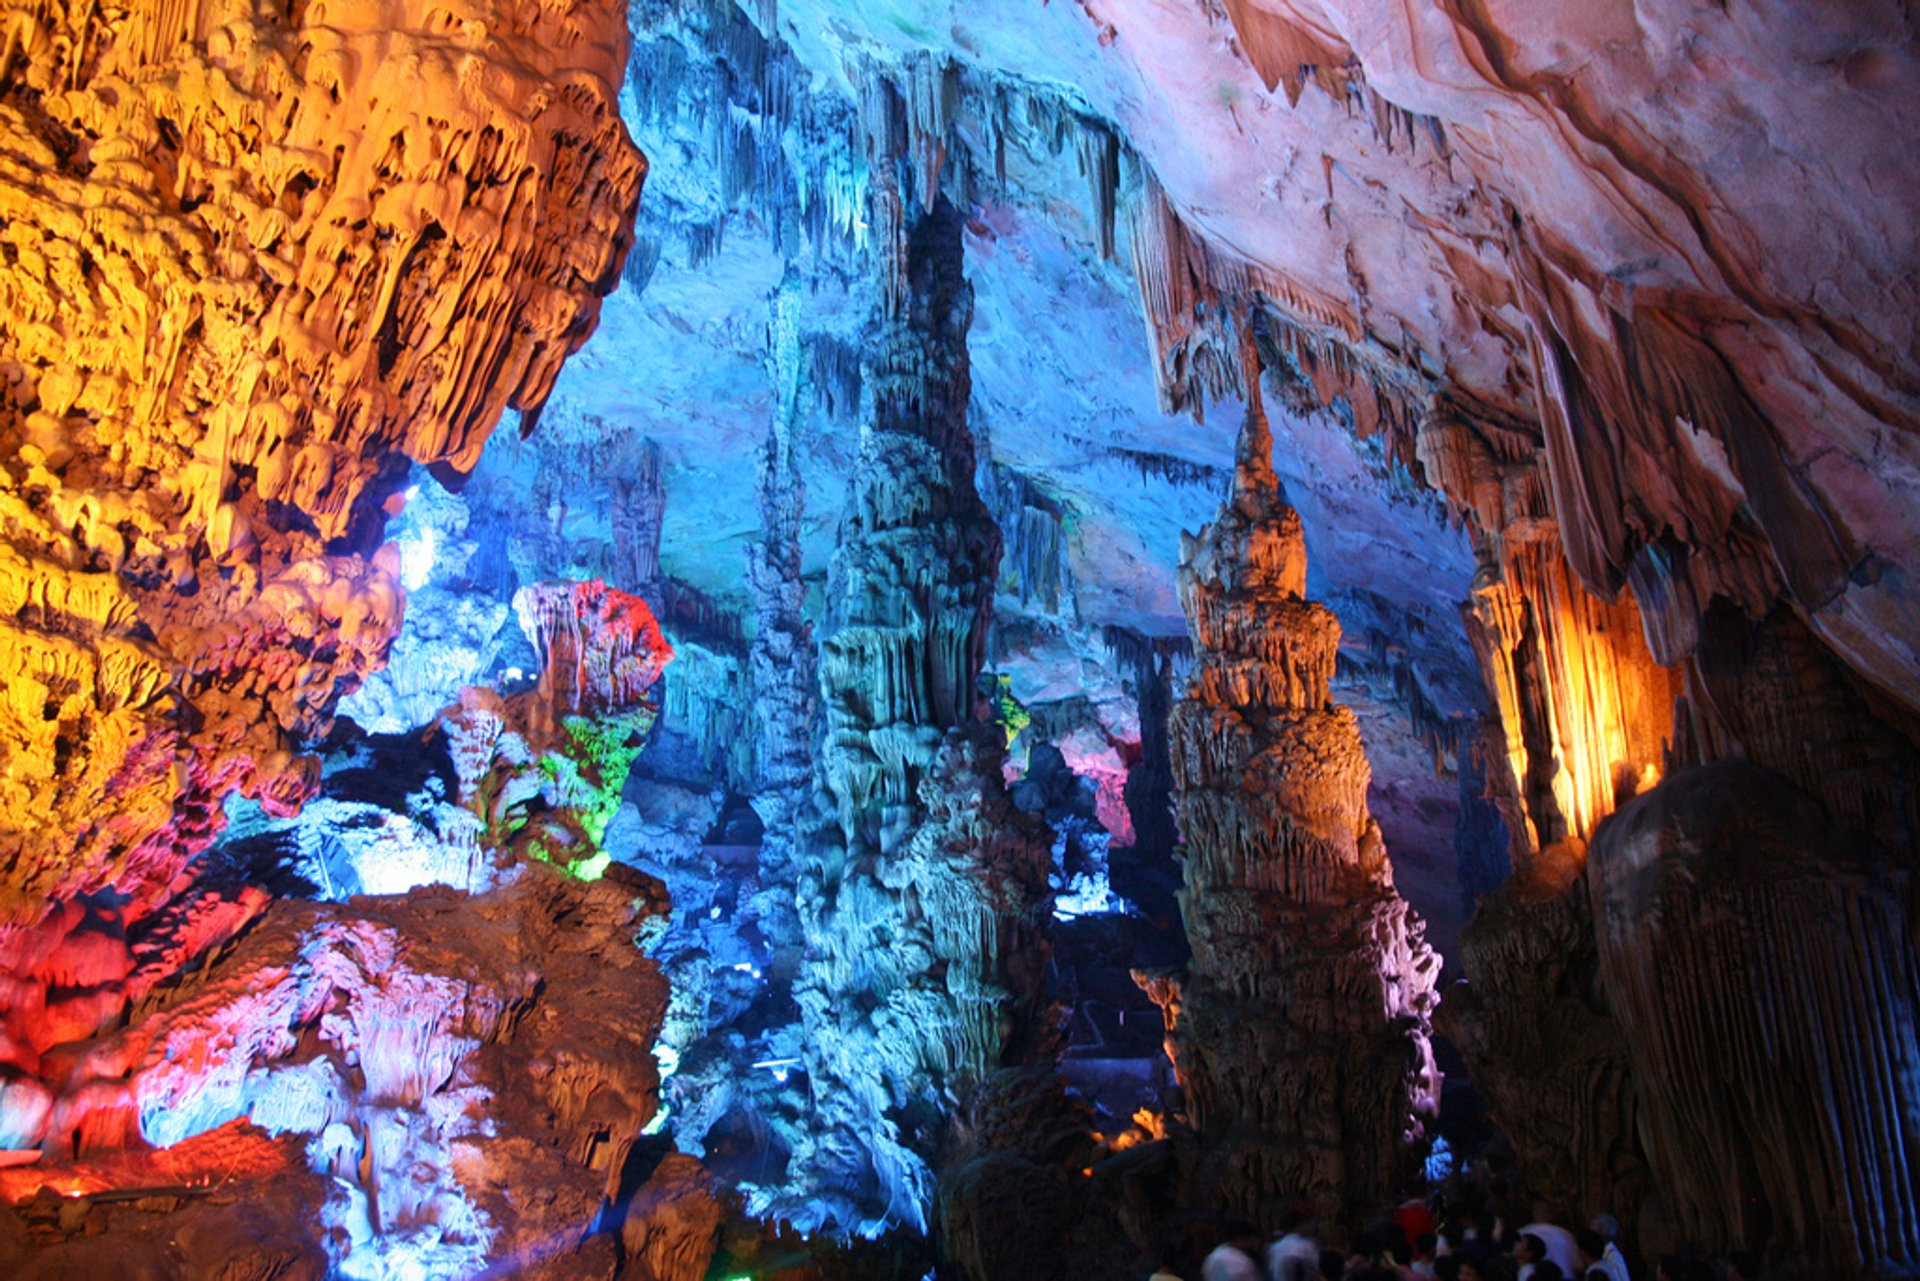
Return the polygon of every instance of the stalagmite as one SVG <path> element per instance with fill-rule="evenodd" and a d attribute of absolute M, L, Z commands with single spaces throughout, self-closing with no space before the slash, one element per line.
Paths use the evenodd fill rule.
<path fill-rule="evenodd" d="M 835 557 L 819 664 L 825 732 L 819 767 L 836 816 L 802 879 L 801 914 L 809 955 L 796 991 L 805 1023 L 804 1061 L 814 1112 L 792 1158 L 807 1201 L 786 1213 L 805 1225 L 869 1234 L 902 1224 L 924 1232 L 934 1193 L 930 1166 L 948 1106 L 986 1078 L 1027 1029 L 1044 961 L 1049 842 L 1007 801 L 999 773 L 1005 734 L 976 716 L 977 689 L 1000 554 L 1000 536 L 974 486 L 974 444 L 968 426 L 970 288 L 962 274 L 961 215 L 927 183 L 938 181 L 937 147 L 924 137 L 942 111 L 937 76 L 907 105 L 878 83 L 866 110 L 879 157 L 875 178 L 876 222 L 893 257 L 881 303 L 881 332 L 865 380 L 870 398 L 857 467 Z"/>
<path fill-rule="evenodd" d="M 1179 584 L 1198 661 L 1169 725 L 1185 861 L 1182 909 L 1193 955 L 1183 975 L 1147 982 L 1166 1017 L 1168 1046 L 1185 1090 L 1188 1117 L 1202 1145 L 1201 1184 L 1246 1215 L 1265 1215 L 1300 1198 L 1331 1197 L 1334 1206 L 1368 1211 L 1398 1190 L 1438 1105 L 1438 1076 L 1427 1040 L 1440 959 L 1424 943 L 1424 926 L 1395 891 L 1380 833 L 1365 804 L 1369 770 L 1352 711 L 1329 700 L 1339 625 L 1326 607 L 1305 600 L 1306 560 L 1299 516 L 1283 502 L 1270 460 L 1272 437 L 1257 397 L 1241 430 L 1233 493 L 1213 525 L 1184 540 Z M 1247 382 L 1257 382 L 1257 364 L 1249 357 Z"/>

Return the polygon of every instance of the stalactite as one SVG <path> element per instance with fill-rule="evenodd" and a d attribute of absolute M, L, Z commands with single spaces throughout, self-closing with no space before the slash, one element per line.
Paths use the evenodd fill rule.
<path fill-rule="evenodd" d="M 1574 579 L 1547 527 L 1526 543 L 1508 536 L 1499 578 L 1479 581 L 1464 616 L 1505 733 L 1513 776 L 1520 781 L 1524 815 L 1508 816 L 1520 844 L 1518 858 L 1570 835 L 1587 840 L 1605 816 L 1660 777 L 1671 745 L 1674 701 L 1681 691 L 1680 675 L 1657 664 L 1647 650 L 1632 597 L 1610 604 L 1596 599 Z"/>
<path fill-rule="evenodd" d="M 614 548 L 615 586 L 647 600 L 657 612 L 667 613 L 660 564 L 660 546 L 666 502 L 662 452 L 656 442 L 648 438 L 630 456 L 630 463 L 603 471 L 611 488 L 610 525 Z"/>
<path fill-rule="evenodd" d="M 1188 638 L 1151 638 L 1110 625 L 1103 633 L 1103 643 L 1127 673 L 1138 706 L 1141 735 L 1141 759 L 1129 773 L 1123 794 L 1134 833 L 1136 854 L 1147 860 L 1170 859 L 1180 838 L 1174 818 L 1174 778 L 1168 725 L 1177 687 L 1183 684 L 1192 656 Z"/>
<path fill-rule="evenodd" d="M 541 656 L 540 692 L 544 701 L 558 713 L 615 711 L 634 706 L 658 678 L 674 655 L 644 601 L 598 581 L 530 584 L 516 592 L 513 603 L 520 625 Z"/>
<path fill-rule="evenodd" d="M 1198 661 L 1169 725 L 1186 861 L 1181 904 L 1193 956 L 1181 977 L 1147 985 L 1166 1013 L 1169 1045 L 1203 1151 L 1203 1180 L 1228 1203 L 1251 1216 L 1307 1194 L 1353 1209 L 1369 1211 L 1400 1188 L 1427 1123 L 1438 1113 L 1438 1076 L 1426 1038 L 1440 960 L 1424 943 L 1424 926 L 1395 891 L 1379 829 L 1367 811 L 1368 767 L 1352 712 L 1329 701 L 1339 630 L 1331 610 L 1304 600 L 1306 562 L 1299 516 L 1280 498 L 1266 419 L 1256 398 L 1242 427 L 1233 495 L 1212 526 L 1184 539 L 1179 582 Z"/>
<path fill-rule="evenodd" d="M 1023 606 L 1034 605 L 1048 615 L 1071 619 L 1075 613 L 1071 568 L 1068 555 L 1069 515 L 1061 503 L 1047 495 L 1028 476 L 996 463 L 990 465 L 988 492 L 985 496 L 1006 543 L 1000 572 L 1012 580 L 1012 588 Z"/>

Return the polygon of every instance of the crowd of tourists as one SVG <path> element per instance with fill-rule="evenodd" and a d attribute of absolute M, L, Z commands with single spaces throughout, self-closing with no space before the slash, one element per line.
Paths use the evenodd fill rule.
<path fill-rule="evenodd" d="M 1719 1260 L 1677 1255 L 1643 1261 L 1621 1242 L 1616 1220 L 1604 1214 L 1579 1227 L 1560 1221 L 1541 1202 L 1524 1209 L 1480 1195 L 1460 1195 L 1459 1185 L 1449 1185 L 1427 1200 L 1413 1200 L 1380 1215 L 1344 1237 L 1344 1249 L 1321 1240 L 1313 1213 L 1304 1209 L 1283 1214 L 1275 1233 L 1263 1234 L 1248 1222 L 1229 1222 L 1199 1269 L 1198 1281 L 1627 1281 L 1758 1281 L 1756 1259 L 1741 1253 Z M 1183 1281 L 1176 1255 L 1169 1252 L 1150 1281 Z"/>

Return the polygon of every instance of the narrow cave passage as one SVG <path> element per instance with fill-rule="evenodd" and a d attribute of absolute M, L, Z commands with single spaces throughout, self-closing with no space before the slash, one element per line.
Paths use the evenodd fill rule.
<path fill-rule="evenodd" d="M 1339 1274 L 1703 1279 L 1920 1276 L 1920 529 L 1905 498 L 1920 480 L 1920 180 L 1892 122 L 1920 117 L 1915 31 L 1903 6 L 1551 5 L 1169 0 L 1144 5 L 694 0 L 21 9 L 0 8 L 0 663 L 0 1274 L 25 1277 L 1010 1279 L 1280 1276 L 1330 1250 Z"/>

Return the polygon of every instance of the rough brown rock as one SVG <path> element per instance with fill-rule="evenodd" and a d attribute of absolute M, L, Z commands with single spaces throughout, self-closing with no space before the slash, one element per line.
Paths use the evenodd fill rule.
<path fill-rule="evenodd" d="M 1899 1276 L 1920 1267 L 1920 969 L 1914 965 L 1911 888 L 1865 839 L 1838 828 L 1823 807 L 1779 776 L 1734 760 L 1677 774 L 1615 816 L 1597 836 L 1587 868 L 1602 972 L 1640 1102 L 1637 1133 L 1662 1190 L 1666 1233 L 1716 1249 L 1775 1247 L 1811 1274 Z"/>
<path fill-rule="evenodd" d="M 1437 1102 L 1438 1078 L 1426 1037 L 1440 959 L 1425 944 L 1423 925 L 1396 893 L 1380 834 L 1367 809 L 1368 767 L 1352 712 L 1329 698 L 1339 626 L 1329 609 L 1304 600 L 1306 559 L 1299 517 L 1279 496 L 1266 420 L 1256 399 L 1242 430 L 1234 493 L 1213 526 L 1184 539 L 1180 582 L 1197 660 L 1185 698 L 1173 709 L 1170 730 L 1185 860 L 1182 908 L 1192 956 L 1183 976 L 1147 985 L 1166 1015 L 1168 1044 L 1203 1151 L 1199 1187 L 1252 1216 L 1310 1195 L 1365 1212 L 1396 1193 Z"/>

